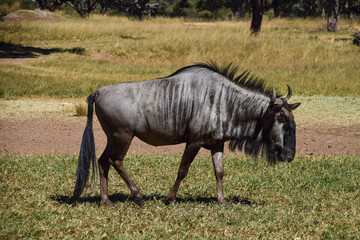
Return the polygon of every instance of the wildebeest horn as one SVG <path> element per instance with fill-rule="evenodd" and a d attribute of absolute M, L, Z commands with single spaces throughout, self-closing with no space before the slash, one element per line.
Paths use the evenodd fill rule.
<path fill-rule="evenodd" d="M 270 105 L 273 105 L 274 104 L 276 99 L 276 95 L 274 86 L 272 86 L 272 97 L 271 98 Z"/>
<path fill-rule="evenodd" d="M 289 85 L 287 83 L 288 91 L 288 95 L 284 98 L 286 101 L 290 101 L 288 100 L 290 99 L 292 95 L 292 91 Z"/>

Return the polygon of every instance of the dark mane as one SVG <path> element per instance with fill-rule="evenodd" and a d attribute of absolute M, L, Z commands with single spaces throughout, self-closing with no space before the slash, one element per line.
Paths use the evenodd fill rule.
<path fill-rule="evenodd" d="M 238 66 L 233 64 L 232 62 L 228 64 L 223 66 L 218 66 L 213 60 L 208 62 L 200 63 L 184 67 L 178 70 L 169 76 L 170 77 L 175 75 L 188 69 L 195 68 L 203 68 L 219 73 L 230 81 L 242 87 L 253 91 L 262 93 L 265 95 L 270 97 L 272 94 L 272 89 L 266 86 L 264 80 L 253 75 L 251 75 L 251 71 L 247 70 L 236 76 L 238 70 Z M 278 94 L 277 97 L 281 97 Z"/>
<path fill-rule="evenodd" d="M 221 67 L 212 61 L 209 62 L 201 63 L 184 67 L 178 70 L 169 76 L 173 76 L 189 69 L 203 68 L 218 73 L 223 76 L 228 80 L 243 88 L 245 88 L 251 91 L 258 92 L 267 96 L 272 97 L 272 88 L 267 87 L 263 79 L 258 78 L 251 74 L 251 72 L 247 70 L 237 75 L 238 70 L 238 66 L 234 65 L 230 63 Z M 247 137 L 243 137 L 236 139 L 232 139 L 229 143 L 229 147 L 230 151 L 234 151 L 237 149 L 244 152 L 248 155 L 256 156 L 261 155 L 267 157 L 268 162 L 272 163 L 276 163 L 276 156 L 270 153 L 268 144 L 264 140 L 262 137 L 258 138 L 258 135 L 261 129 L 263 135 L 268 135 L 271 128 L 272 124 L 268 125 L 263 118 L 257 122 L 256 130 L 253 136 Z M 281 97 L 281 95 L 277 94 L 277 97 Z M 263 113 L 259 114 L 263 116 Z"/>

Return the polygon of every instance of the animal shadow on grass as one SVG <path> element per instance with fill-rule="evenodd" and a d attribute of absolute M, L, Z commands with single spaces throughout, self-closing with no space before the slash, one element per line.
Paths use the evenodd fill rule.
<path fill-rule="evenodd" d="M 29 46 L 25 46 L 18 44 L 14 44 L 10 43 L 0 42 L 0 58 L 36 58 L 43 55 L 49 55 L 53 53 L 65 53 L 65 52 L 77 54 L 81 55 L 85 54 L 85 49 L 83 48 L 78 47 L 66 49 L 62 48 L 42 48 Z"/>
<path fill-rule="evenodd" d="M 184 198 L 180 197 L 176 197 L 176 203 L 178 204 L 190 202 L 191 203 L 195 203 L 216 204 L 218 200 L 214 197 L 195 197 L 189 196 Z M 252 206 L 257 204 L 256 202 L 247 198 L 232 197 L 226 200 L 230 205 L 235 204 L 239 204 L 243 205 Z M 144 202 L 148 202 L 161 200 L 166 206 L 170 204 L 166 196 L 160 194 L 154 193 L 156 194 L 143 195 Z M 109 196 L 110 200 L 115 204 L 119 202 L 122 203 L 133 200 L 130 195 L 121 193 L 116 193 Z M 78 199 L 77 203 L 100 203 L 101 199 L 100 196 L 86 196 Z M 54 195 L 49 198 L 62 204 L 71 204 L 71 197 L 62 195 Z"/>

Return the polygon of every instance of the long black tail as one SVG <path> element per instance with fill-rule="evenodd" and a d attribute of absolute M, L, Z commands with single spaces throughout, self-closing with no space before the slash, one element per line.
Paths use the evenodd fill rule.
<path fill-rule="evenodd" d="M 73 195 L 71 200 L 72 204 L 76 202 L 82 193 L 85 187 L 89 177 L 90 164 L 92 164 L 92 178 L 94 185 L 96 180 L 97 166 L 95 148 L 95 144 L 92 125 L 93 119 L 93 106 L 97 94 L 97 90 L 87 98 L 88 106 L 87 122 L 86 127 L 84 131 L 80 150 L 78 162 L 77 173 L 77 178 Z"/>

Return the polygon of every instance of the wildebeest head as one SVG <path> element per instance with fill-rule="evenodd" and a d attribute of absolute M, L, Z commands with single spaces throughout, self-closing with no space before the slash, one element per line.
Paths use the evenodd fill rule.
<path fill-rule="evenodd" d="M 291 89 L 288 84 L 288 95 L 283 98 L 277 98 L 273 87 L 273 92 L 269 106 L 262 118 L 262 137 L 266 144 L 268 159 L 271 162 L 275 162 L 278 160 L 285 162 L 291 162 L 294 158 L 295 154 L 296 142 L 296 126 L 292 112 L 292 110 L 296 109 L 301 103 L 289 104 L 288 101 L 292 94 Z"/>

